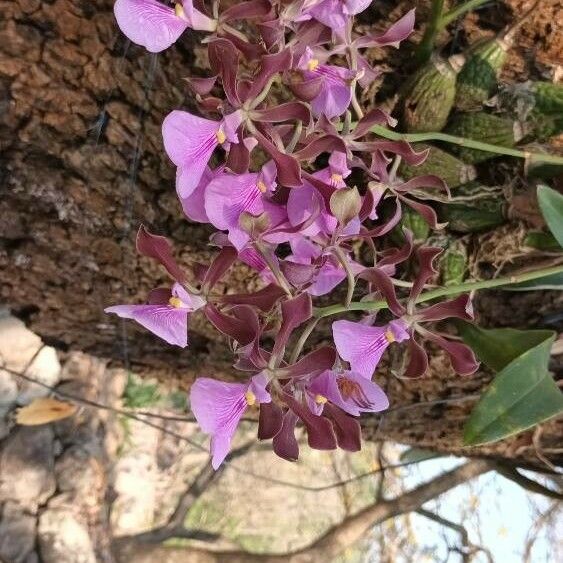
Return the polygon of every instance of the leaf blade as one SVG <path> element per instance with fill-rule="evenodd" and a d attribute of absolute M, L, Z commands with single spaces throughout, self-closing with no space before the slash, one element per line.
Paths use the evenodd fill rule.
<path fill-rule="evenodd" d="M 559 193 L 555 190 L 545 185 L 540 185 L 537 190 L 538 202 L 543 216 L 550 230 L 561 247 L 563 247 L 563 195 Z"/>
<path fill-rule="evenodd" d="M 551 347 L 556 336 L 553 332 L 544 330 L 532 331 L 519 331 L 511 329 L 501 329 L 489 330 L 463 327 L 460 331 L 465 342 L 473 346 L 478 356 L 488 365 L 499 371 L 473 410 L 465 425 L 463 438 L 466 445 L 476 446 L 500 440 L 539 424 L 563 412 L 563 396 L 547 369 Z M 502 350 L 503 343 L 508 346 L 508 350 Z"/>

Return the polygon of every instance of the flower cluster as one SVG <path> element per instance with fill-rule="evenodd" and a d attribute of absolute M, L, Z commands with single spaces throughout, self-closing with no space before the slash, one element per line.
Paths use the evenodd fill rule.
<path fill-rule="evenodd" d="M 407 143 L 384 140 L 371 133 L 373 125 L 395 126 L 395 120 L 379 109 L 364 110 L 357 97 L 379 74 L 366 59 L 366 48 L 397 45 L 413 31 L 415 12 L 409 12 L 381 35 L 356 36 L 352 18 L 369 6 L 370 0 L 247 0 L 220 10 L 216 0 L 210 13 L 202 1 L 180 0 L 171 6 L 156 0 L 117 0 L 114 11 L 119 25 L 128 38 L 154 53 L 170 47 L 187 28 L 205 32 L 211 76 L 187 78 L 198 113 L 174 110 L 165 118 L 162 129 L 165 150 L 176 168 L 176 191 L 187 219 L 212 225 L 216 230 L 210 241 L 219 250 L 209 267 L 195 269 L 188 278 L 176 262 L 169 242 L 141 227 L 137 240 L 138 252 L 159 261 L 174 280 L 172 287 L 152 290 L 145 305 L 116 305 L 106 311 L 135 320 L 170 344 L 186 347 L 188 318 L 197 311 L 233 342 L 234 366 L 243 382 L 228 383 L 200 376 L 191 388 L 190 405 L 204 432 L 210 434 L 213 467 L 218 467 L 228 454 L 237 425 L 247 409 L 259 409 L 259 439 L 272 439 L 274 451 L 284 459 L 297 460 L 299 449 L 294 429 L 301 422 L 312 448 L 360 450 L 359 415 L 388 408 L 386 393 L 371 379 L 387 347 L 403 343 L 404 360 L 397 377 L 421 377 L 429 363 L 420 339 L 429 340 L 449 353 L 454 368 L 464 376 L 478 369 L 474 355 L 467 347 L 423 326 L 450 317 L 472 319 L 470 300 L 465 296 L 419 308 L 419 296 L 435 272 L 433 264 L 440 250 L 415 246 L 407 229 L 402 248 L 389 248 L 386 235 L 399 224 L 403 204 L 415 209 L 433 229 L 440 227 L 432 207 L 415 199 L 420 190 L 448 189 L 438 177 L 422 176 L 402 183 L 396 172 L 398 160 L 420 165 L 427 154 L 414 151 Z M 332 323 L 334 346 L 325 345 L 302 354 L 303 345 L 316 320 L 313 300 L 346 284 L 348 290 L 342 311 L 349 307 L 353 294 L 363 288 L 366 296 L 386 301 L 390 315 L 384 324 L 372 315 L 358 321 L 338 320 Z M 225 294 L 214 289 L 237 259 L 251 267 L 263 281 L 263 289 L 251 294 Z M 419 266 L 408 296 L 396 295 L 397 275 L 406 262 Z"/>

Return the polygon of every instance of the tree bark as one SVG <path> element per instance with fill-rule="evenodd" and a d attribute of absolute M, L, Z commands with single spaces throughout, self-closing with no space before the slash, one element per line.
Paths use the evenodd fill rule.
<path fill-rule="evenodd" d="M 134 248 L 135 232 L 140 222 L 173 239 L 181 264 L 209 260 L 208 228 L 185 221 L 174 191 L 174 171 L 163 150 L 159 126 L 167 112 L 180 107 L 191 109 L 191 99 L 180 78 L 205 72 L 205 52 L 196 33 L 185 33 L 175 47 L 155 56 L 123 40 L 114 21 L 111 0 L 90 3 L 77 0 L 0 0 L 0 299 L 48 343 L 62 349 L 75 348 L 99 356 L 110 357 L 138 371 L 147 370 L 158 377 L 187 386 L 201 372 L 223 379 L 232 379 L 231 355 L 221 339 L 197 313 L 190 322 L 190 348 L 184 351 L 168 346 L 142 329 L 103 313 L 103 308 L 116 303 L 142 302 L 151 288 L 169 282 L 164 272 L 149 260 L 137 257 Z M 537 464 L 530 433 L 491 448 L 468 450 L 461 447 L 461 428 L 474 401 L 421 406 L 385 415 L 382 424 L 367 422 L 366 438 L 390 439 L 458 454 L 499 456 Z M 432 376 L 420 381 L 405 382 L 383 376 L 378 379 L 388 390 L 392 405 L 400 407 L 479 393 L 491 377 L 486 372 L 464 379 L 455 376 L 443 354 L 436 353 L 432 361 Z M 527 295 L 496 296 L 511 320 L 519 313 L 514 325 L 530 322 L 555 309 L 555 297 L 530 304 Z M 228 284 L 235 292 L 255 289 L 256 280 L 242 265 L 233 270 Z M 559 447 L 560 427 L 552 422 L 545 427 L 541 443 L 547 450 Z M 562 461 L 554 454 L 544 453 L 554 464 Z M 331 323 L 323 322 L 320 328 L 328 334 Z M 481 310 L 499 322 L 486 305 Z M 380 374 L 388 373 L 383 364 Z"/>

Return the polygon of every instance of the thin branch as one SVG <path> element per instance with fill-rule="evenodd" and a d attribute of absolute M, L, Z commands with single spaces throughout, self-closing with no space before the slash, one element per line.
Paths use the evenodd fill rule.
<path fill-rule="evenodd" d="M 208 461 L 187 488 L 180 496 L 175 509 L 165 524 L 142 533 L 117 538 L 115 543 L 123 545 L 129 542 L 150 543 L 159 543 L 172 538 L 193 539 L 210 542 L 217 541 L 222 536 L 200 530 L 187 529 L 184 524 L 188 513 L 195 503 L 209 487 L 221 477 L 228 465 L 224 464 L 216 470 L 212 466 L 211 461 Z M 249 442 L 229 453 L 229 460 L 239 457 L 249 451 L 254 442 Z"/>
<path fill-rule="evenodd" d="M 496 467 L 497 472 L 506 478 L 512 481 L 530 492 L 543 495 L 543 496 L 561 501 L 563 498 L 563 494 L 549 488 L 541 484 L 536 481 L 525 476 L 513 467 L 503 463 L 498 463 Z"/>

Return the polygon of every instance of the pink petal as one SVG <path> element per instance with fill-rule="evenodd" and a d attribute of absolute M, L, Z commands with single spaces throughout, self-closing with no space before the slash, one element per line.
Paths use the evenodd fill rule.
<path fill-rule="evenodd" d="M 174 9 L 167 6 L 156 0 L 116 0 L 114 7 L 114 13 L 118 24 L 122 32 L 133 42 L 143 46 L 150 52 L 159 52 L 171 46 L 188 27 L 188 22 L 176 16 Z"/>
<path fill-rule="evenodd" d="M 119 305 L 104 309 L 106 313 L 116 313 L 120 318 L 132 319 L 150 331 L 170 344 L 182 347 L 186 347 L 188 343 L 187 336 L 188 315 L 189 311 L 184 308 L 178 308 L 167 305 Z"/>
<path fill-rule="evenodd" d="M 385 333 L 391 329 L 394 340 L 399 342 L 408 338 L 408 333 L 403 329 L 398 330 L 398 325 L 390 325 L 382 327 L 373 327 L 353 322 L 343 320 L 334 322 L 332 326 L 334 341 L 340 356 L 350 363 L 351 369 L 370 379 L 384 352 L 390 343 Z"/>
<path fill-rule="evenodd" d="M 183 178 L 182 184 L 177 186 L 181 197 L 188 197 L 197 187 L 206 169 L 209 160 L 218 143 L 217 134 L 220 128 L 220 123 L 195 116 L 187 112 L 176 110 L 169 113 L 162 124 L 162 131 L 165 150 L 174 164 L 182 169 L 181 174 Z"/>
<path fill-rule="evenodd" d="M 235 175 L 226 173 L 217 177 L 207 185 L 205 196 L 205 209 L 211 223 L 219 229 L 226 230 L 239 227 L 240 214 L 245 211 L 255 215 L 261 214 L 264 210 L 261 191 L 258 187 L 258 174 L 254 173 Z"/>

